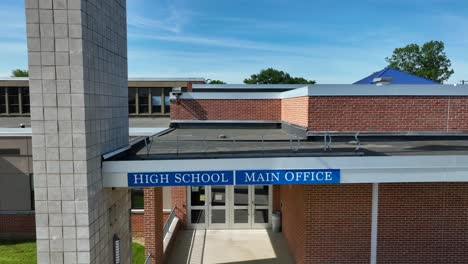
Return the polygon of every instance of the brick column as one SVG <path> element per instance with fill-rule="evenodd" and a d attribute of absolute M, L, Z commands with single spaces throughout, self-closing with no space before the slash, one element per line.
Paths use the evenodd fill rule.
<path fill-rule="evenodd" d="M 157 187 L 155 188 L 144 188 L 144 226 L 145 248 L 145 256 L 151 253 L 151 264 L 158 264 L 163 263 L 163 216 L 162 187 Z"/>
<path fill-rule="evenodd" d="M 178 186 L 176 187 L 172 187 L 171 194 L 172 205 L 176 207 L 176 215 L 179 219 L 183 226 L 184 226 L 188 223 L 187 214 L 187 188 L 191 188 L 190 187 L 182 186 Z"/>

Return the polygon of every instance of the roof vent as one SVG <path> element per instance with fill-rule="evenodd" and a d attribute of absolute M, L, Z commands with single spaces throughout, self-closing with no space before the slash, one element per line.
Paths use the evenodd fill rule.
<path fill-rule="evenodd" d="M 389 85 L 393 81 L 393 77 L 378 77 L 373 79 L 373 83 L 374 83 L 378 86 Z"/>

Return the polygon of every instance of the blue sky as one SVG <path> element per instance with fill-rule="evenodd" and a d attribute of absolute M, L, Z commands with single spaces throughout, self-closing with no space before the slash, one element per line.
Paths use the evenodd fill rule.
<path fill-rule="evenodd" d="M 127 0 L 129 77 L 200 77 L 223 80 L 232 83 L 241 83 L 244 78 L 264 68 L 271 67 L 287 71 L 293 75 L 315 80 L 320 83 L 351 83 L 386 66 L 384 58 L 392 54 L 393 49 L 411 43 L 421 44 L 429 40 L 443 40 L 446 45 L 446 50 L 455 71 L 448 83 L 455 83 L 462 79 L 468 79 L 468 39 L 466 32 L 468 25 L 468 0 L 364 0 L 360 1 L 316 0 L 196 0 Z M 0 5 L 0 16 L 2 20 L 0 30 L 0 76 L 8 76 L 12 68 L 27 68 L 24 8 L 24 1 L 14 0 L 1 0 Z"/>

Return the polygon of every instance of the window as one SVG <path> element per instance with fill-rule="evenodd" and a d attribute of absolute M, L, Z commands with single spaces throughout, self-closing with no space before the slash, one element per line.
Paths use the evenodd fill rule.
<path fill-rule="evenodd" d="M 165 88 L 164 91 L 165 110 L 165 113 L 170 113 L 170 93 L 172 89 L 170 88 Z"/>
<path fill-rule="evenodd" d="M 31 210 L 35 210 L 35 205 L 34 188 L 34 179 L 33 174 L 29 174 L 30 186 L 30 194 L 31 206 Z"/>
<path fill-rule="evenodd" d="M 160 88 L 151 88 L 151 101 L 152 107 L 151 105 L 152 111 L 152 113 L 161 113 L 162 105 L 162 89 Z"/>
<path fill-rule="evenodd" d="M 144 209 L 144 194 L 143 189 L 132 189 L 131 192 L 131 209 Z"/>
<path fill-rule="evenodd" d="M 141 114 L 148 114 L 149 112 L 149 89 L 147 88 L 138 88 L 138 113 Z"/>
<path fill-rule="evenodd" d="M 0 114 L 11 114 L 15 115 L 22 114 L 30 114 L 30 104 L 29 87 L 4 87 L 0 89 Z"/>
<path fill-rule="evenodd" d="M 137 88 L 129 88 L 128 91 L 128 96 L 129 114 L 136 114 L 136 96 Z"/>
<path fill-rule="evenodd" d="M 21 88 L 21 97 L 22 113 L 30 113 L 30 102 L 29 89 L 27 88 Z"/>
<path fill-rule="evenodd" d="M 6 108 L 6 88 L 0 88 L 0 114 L 2 114 L 7 113 Z"/>
<path fill-rule="evenodd" d="M 7 88 L 8 106 L 8 109 L 10 114 L 15 114 L 15 113 L 19 114 L 20 113 L 19 100 L 19 88 L 13 87 L 9 88 Z"/>
<path fill-rule="evenodd" d="M 129 87 L 128 100 L 129 110 L 129 114 L 138 115 L 153 115 L 170 114 L 170 97 L 169 95 L 172 89 L 173 88 L 167 87 L 149 87 L 133 88 Z"/>

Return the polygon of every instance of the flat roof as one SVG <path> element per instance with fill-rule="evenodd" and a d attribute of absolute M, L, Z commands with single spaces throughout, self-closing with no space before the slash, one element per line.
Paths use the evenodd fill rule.
<path fill-rule="evenodd" d="M 130 81 L 206 81 L 205 78 L 197 77 L 128 77 L 129 82 Z M 22 81 L 27 81 L 30 79 L 27 77 L 0 77 L 0 81 L 19 81 L 24 80 Z"/>
<path fill-rule="evenodd" d="M 129 130 L 129 136 L 132 140 L 132 138 L 141 137 L 141 136 L 146 137 L 161 133 L 167 130 L 168 131 L 171 129 L 167 127 L 154 127 L 150 128 L 146 127 L 130 127 Z M 32 135 L 32 129 L 29 127 L 25 128 L 0 128 L 0 137 L 31 137 Z"/>
<path fill-rule="evenodd" d="M 143 78 L 137 77 L 128 78 L 129 87 L 150 87 L 154 86 L 159 87 L 184 86 L 189 82 L 206 82 L 205 78 L 177 77 L 141 77 Z M 0 87 L 29 87 L 29 77 L 0 77 Z"/>
<path fill-rule="evenodd" d="M 304 87 L 308 85 L 306 84 L 193 84 L 192 87 L 194 89 L 217 89 L 215 90 L 224 89 L 228 90 L 235 89 L 280 89 L 278 90 L 287 89 L 294 89 Z"/>
<path fill-rule="evenodd" d="M 205 78 L 195 77 L 129 77 L 128 80 L 131 81 L 141 81 L 156 82 L 160 81 L 161 82 L 170 82 L 174 81 L 175 82 L 179 81 L 192 82 L 204 82 L 206 81 Z"/>
<path fill-rule="evenodd" d="M 446 155 L 466 155 L 468 150 L 468 136 L 424 136 L 420 137 L 398 136 L 360 136 L 358 143 L 353 136 L 345 137 L 341 136 L 333 138 L 329 149 L 325 150 L 324 137 L 317 137 L 307 140 L 302 139 L 281 129 L 265 128 L 227 128 L 223 129 L 213 128 L 185 128 L 174 130 L 154 138 L 149 146 L 142 146 L 129 152 L 123 160 L 156 160 L 179 159 L 205 159 L 228 158 L 273 157 L 299 157 L 344 156 L 381 156 Z"/>

